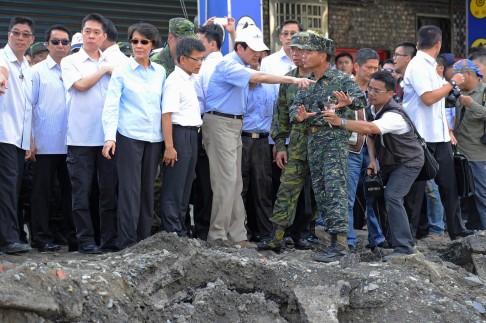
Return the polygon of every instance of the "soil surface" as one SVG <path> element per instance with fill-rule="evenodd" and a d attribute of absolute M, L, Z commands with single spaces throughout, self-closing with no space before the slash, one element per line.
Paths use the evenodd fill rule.
<path fill-rule="evenodd" d="M 382 249 L 373 251 L 365 248 L 366 231 L 358 231 L 359 241 L 357 252 L 343 257 L 340 262 L 322 264 L 312 260 L 313 250 L 302 251 L 288 248 L 280 254 L 238 248 L 229 242 L 207 243 L 199 240 L 179 238 L 172 234 L 160 233 L 123 252 L 88 255 L 67 252 L 66 248 L 54 253 L 41 253 L 34 251 L 18 256 L 1 255 L 0 263 L 0 322 L 283 322 L 486 322 L 486 231 L 452 242 L 447 238 L 419 241 L 416 254 L 382 262 L 382 256 L 392 251 Z M 317 233 L 323 241 L 321 248 L 327 245 L 328 238 L 322 230 Z"/>

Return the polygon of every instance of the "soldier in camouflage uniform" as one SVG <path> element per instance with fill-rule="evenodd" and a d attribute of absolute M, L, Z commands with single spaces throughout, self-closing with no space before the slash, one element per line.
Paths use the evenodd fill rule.
<path fill-rule="evenodd" d="M 308 133 L 308 156 L 311 175 L 315 195 L 319 209 L 324 218 L 325 226 L 331 236 L 331 245 L 325 250 L 314 255 L 315 261 L 329 262 L 337 260 L 347 253 L 346 235 L 348 227 L 347 194 L 347 177 L 348 141 L 350 134 L 346 129 L 339 127 L 332 127 L 323 120 L 322 113 L 324 109 L 336 109 L 336 115 L 343 116 L 350 111 L 347 109 L 358 110 L 366 107 L 366 100 L 363 93 L 355 82 L 346 74 L 335 69 L 331 69 L 329 63 L 334 50 L 333 41 L 322 36 L 310 34 L 308 43 L 303 48 L 307 51 L 304 55 L 304 66 L 312 70 L 312 76 L 318 81 L 306 91 L 299 90 L 290 109 L 290 122 L 304 122 Z"/>
<path fill-rule="evenodd" d="M 194 32 L 194 24 L 188 20 L 183 18 L 173 18 L 169 20 L 169 32 L 166 46 L 162 50 L 151 57 L 151 60 L 156 63 L 160 64 L 165 68 L 167 77 L 174 71 L 175 67 L 176 51 L 176 47 L 179 40 L 185 37 L 197 38 Z M 154 204 L 155 208 L 154 221 L 152 228 L 152 233 L 160 232 L 160 197 L 163 178 L 163 173 L 161 170 L 156 178 L 154 186 Z M 159 170 L 163 167 L 159 164 Z"/>
<path fill-rule="evenodd" d="M 183 18 L 173 18 L 169 20 L 169 30 L 167 42 L 166 46 L 159 52 L 151 57 L 151 60 L 156 63 L 161 64 L 165 68 L 167 77 L 174 71 L 175 66 L 176 52 L 176 48 L 178 41 L 182 38 L 186 37 L 197 38 L 194 32 L 194 24 L 188 20 Z"/>
<path fill-rule="evenodd" d="M 292 104 L 298 88 L 292 84 L 281 84 L 279 90 L 278 100 L 275 106 L 271 129 L 271 136 L 274 140 L 277 154 L 276 161 L 278 166 L 283 169 L 280 179 L 280 184 L 275 203 L 271 220 L 276 230 L 280 227 L 287 228 L 293 224 L 295 218 L 298 199 L 304 185 L 308 178 L 310 173 L 307 161 L 307 136 L 305 132 L 305 124 L 296 123 L 291 124 L 289 118 L 289 108 Z M 308 41 L 309 36 L 309 32 L 300 32 L 293 35 L 291 41 L 291 51 L 302 50 L 302 46 Z M 264 250 L 273 250 L 277 252 L 281 250 L 282 240 L 274 232 L 271 241 L 259 245 L 259 249 Z M 297 77 L 304 77 L 311 72 L 301 66 L 294 69 L 285 75 Z M 284 166 L 279 155 L 282 152 L 287 154 L 287 162 Z M 286 140 L 290 136 L 290 141 L 288 147 L 285 146 Z M 313 206 L 313 214 L 317 216 L 317 208 Z M 300 249 L 309 249 L 310 245 L 306 247 Z"/>

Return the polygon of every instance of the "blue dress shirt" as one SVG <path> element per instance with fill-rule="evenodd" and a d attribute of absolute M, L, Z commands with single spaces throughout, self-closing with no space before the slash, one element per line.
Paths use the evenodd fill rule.
<path fill-rule="evenodd" d="M 268 133 L 270 130 L 273 113 L 273 109 L 275 102 L 274 89 L 272 84 L 257 84 L 254 89 L 249 89 L 247 104 L 243 120 L 243 131 L 255 133 Z"/>

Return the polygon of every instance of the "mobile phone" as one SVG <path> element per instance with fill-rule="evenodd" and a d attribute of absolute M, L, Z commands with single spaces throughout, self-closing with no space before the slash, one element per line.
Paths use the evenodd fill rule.
<path fill-rule="evenodd" d="M 228 24 L 228 19 L 226 18 L 215 18 L 213 22 L 215 24 L 222 25 L 224 26 Z"/>

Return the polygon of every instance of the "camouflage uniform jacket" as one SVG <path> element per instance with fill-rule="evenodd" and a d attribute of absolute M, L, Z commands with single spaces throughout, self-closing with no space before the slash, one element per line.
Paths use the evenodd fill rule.
<path fill-rule="evenodd" d="M 151 60 L 156 63 L 161 64 L 165 69 L 166 73 L 166 77 L 167 77 L 174 71 L 175 67 L 174 61 L 170 53 L 168 44 L 161 51 L 151 57 Z"/>
<path fill-rule="evenodd" d="M 308 112 L 318 112 L 318 114 L 305 120 L 304 124 L 308 126 L 320 126 L 329 127 L 327 122 L 323 120 L 320 109 L 318 105 L 320 103 L 326 105 L 329 97 L 332 104 L 336 104 L 337 100 L 333 95 L 333 91 L 343 91 L 348 93 L 353 100 L 350 106 L 336 110 L 336 114 L 341 117 L 346 117 L 349 113 L 348 109 L 355 110 L 364 109 L 367 104 L 365 96 L 355 81 L 354 81 L 346 74 L 338 70 L 329 68 L 326 71 L 323 76 L 319 78 L 315 84 L 311 84 L 308 90 L 299 90 L 290 109 L 290 118 L 291 122 L 296 122 L 297 108 L 303 104 Z M 315 77 L 311 73 L 311 78 Z"/>
<path fill-rule="evenodd" d="M 277 102 L 275 106 L 273 116 L 271 128 L 271 136 L 275 143 L 276 151 L 279 152 L 288 150 L 285 146 L 286 138 L 290 136 L 291 140 L 288 149 L 289 159 L 294 159 L 307 160 L 307 138 L 304 132 L 306 127 L 306 125 L 302 123 L 297 123 L 291 124 L 289 117 L 289 109 L 292 104 L 298 89 L 296 85 L 292 84 L 281 84 L 280 87 Z M 286 74 L 286 76 L 296 77 L 300 77 L 298 68 L 296 68 Z"/>

